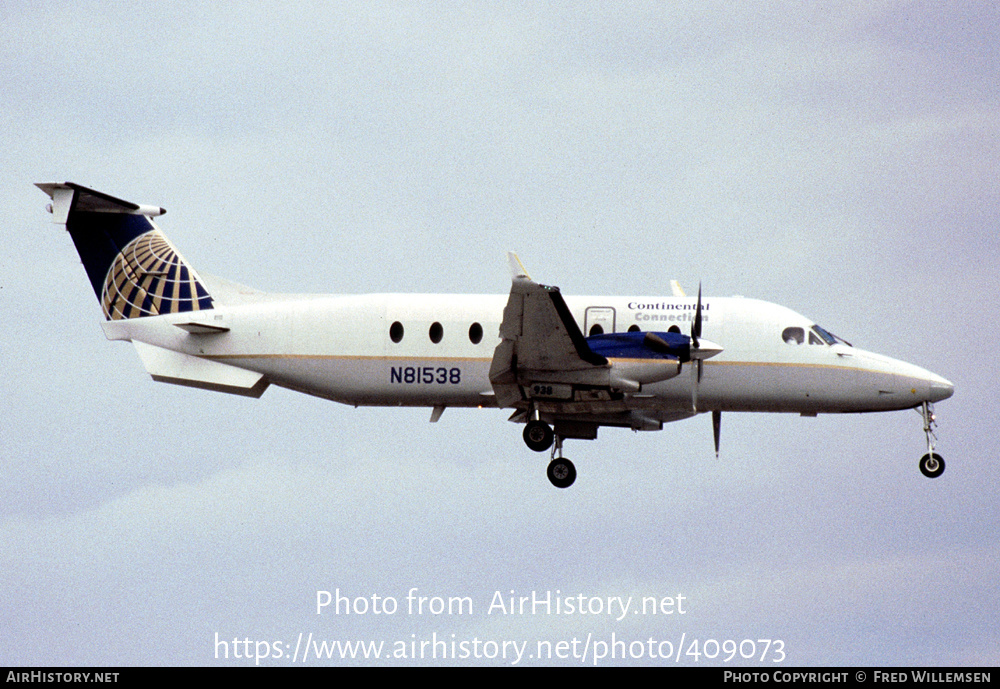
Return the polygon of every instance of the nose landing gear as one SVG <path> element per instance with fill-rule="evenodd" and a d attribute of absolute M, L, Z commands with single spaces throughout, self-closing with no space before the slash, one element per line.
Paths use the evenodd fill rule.
<path fill-rule="evenodd" d="M 932 403 L 924 402 L 919 409 L 924 423 L 924 430 L 927 441 L 928 452 L 920 459 L 919 464 L 920 471 L 928 478 L 936 478 L 944 472 L 945 468 L 944 459 L 934 451 L 934 443 L 936 439 L 933 429 L 937 426 Z"/>
<path fill-rule="evenodd" d="M 942 457 L 935 453 L 927 453 L 921 459 L 919 465 L 921 471 L 927 478 L 935 478 L 941 475 L 944 471 L 945 467 L 945 463 Z"/>

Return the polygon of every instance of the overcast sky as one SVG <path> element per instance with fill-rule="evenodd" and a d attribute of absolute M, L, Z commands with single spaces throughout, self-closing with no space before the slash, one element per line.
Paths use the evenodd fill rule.
<path fill-rule="evenodd" d="M 718 2 L 401 4 L 76 2 L 0 4 L 0 349 L 3 359 L 0 459 L 0 665 L 253 664 L 217 655 L 216 639 L 264 641 L 289 653 L 299 637 L 383 642 L 387 651 L 429 640 L 529 643 L 581 640 L 606 641 L 642 642 L 781 639 L 787 665 L 1000 664 L 996 354 L 1000 136 L 1000 10 L 986 2 L 751 3 Z M 517 250 L 534 277 L 572 294 L 669 295 L 671 278 L 712 295 L 742 294 L 790 306 L 859 346 L 923 366 L 955 382 L 955 396 L 937 406 L 946 474 L 930 482 L 916 469 L 925 441 L 917 413 L 837 416 L 724 415 L 721 459 L 715 460 L 707 416 L 671 424 L 658 434 L 603 428 L 597 441 L 566 443 L 580 475 L 571 490 L 555 490 L 504 411 L 449 410 L 432 426 L 428 410 L 356 409 L 274 388 L 254 400 L 154 383 L 129 345 L 104 340 L 100 309 L 68 235 L 51 223 L 36 182 L 65 179 L 169 210 L 159 225 L 197 269 L 277 292 L 507 292 L 506 250 Z M 569 597 L 684 597 L 684 615 L 487 615 L 497 591 Z M 316 615 L 317 590 L 339 590 L 352 598 L 395 597 L 397 614 Z M 409 615 L 405 598 L 412 587 L 424 596 L 469 597 L 472 615 Z M 502 657 L 458 661 L 506 664 Z"/>

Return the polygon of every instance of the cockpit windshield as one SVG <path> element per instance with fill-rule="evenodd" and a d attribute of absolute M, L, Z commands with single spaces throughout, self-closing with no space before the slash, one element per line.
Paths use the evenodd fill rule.
<path fill-rule="evenodd" d="M 831 333 L 818 325 L 813 325 L 808 332 L 808 343 L 812 345 L 831 345 L 839 344 L 847 346 L 854 346 L 845 340 Z M 797 345 L 806 343 L 806 332 L 803 327 L 792 326 L 784 329 L 782 333 L 782 339 L 786 344 Z"/>
<path fill-rule="evenodd" d="M 841 344 L 847 346 L 854 346 L 845 340 L 831 333 L 818 325 L 813 325 L 811 331 L 810 337 L 812 338 L 812 333 L 818 334 L 826 344 L 830 345 Z"/>

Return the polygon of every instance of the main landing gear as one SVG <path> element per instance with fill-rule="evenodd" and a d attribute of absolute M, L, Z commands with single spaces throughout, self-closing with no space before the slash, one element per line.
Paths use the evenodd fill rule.
<path fill-rule="evenodd" d="M 926 434 L 928 452 L 920 459 L 919 464 L 920 471 L 928 478 L 936 478 L 944 472 L 945 468 L 944 459 L 934 451 L 934 442 L 936 438 L 933 429 L 936 425 L 935 417 L 932 403 L 924 402 L 918 410 L 923 418 L 925 436 Z"/>
<path fill-rule="evenodd" d="M 545 422 L 538 420 L 530 420 L 527 423 L 523 432 L 523 438 L 528 448 L 536 452 L 543 452 L 553 446 L 554 438 L 554 433 L 551 427 Z"/>
<path fill-rule="evenodd" d="M 527 422 L 523 435 L 526 444 L 532 451 L 541 452 L 551 448 L 551 458 L 547 470 L 547 475 L 551 483 L 558 488 L 568 488 L 574 483 L 576 476 L 576 468 L 570 460 L 562 456 L 562 438 L 556 435 L 548 424 L 538 419 L 534 419 Z"/>

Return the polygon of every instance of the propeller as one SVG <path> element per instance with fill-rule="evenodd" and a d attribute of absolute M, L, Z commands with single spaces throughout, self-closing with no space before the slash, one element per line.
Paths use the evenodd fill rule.
<path fill-rule="evenodd" d="M 698 412 L 698 392 L 703 373 L 703 363 L 705 359 L 710 358 L 722 352 L 722 347 L 702 338 L 703 317 L 702 312 L 702 287 L 699 283 L 696 311 L 691 330 L 690 360 L 692 364 L 692 411 Z M 712 415 L 714 445 L 717 459 L 719 455 L 721 428 L 721 411 L 713 410 Z"/>
<path fill-rule="evenodd" d="M 702 288 L 699 282 L 696 312 L 691 328 L 691 335 L 690 358 L 692 364 L 692 410 L 698 412 L 698 391 L 703 374 L 703 363 L 705 359 L 710 358 L 722 352 L 724 348 L 702 337 L 703 318 L 702 311 Z"/>
<path fill-rule="evenodd" d="M 697 389 L 702 377 L 703 369 L 702 360 L 694 355 L 700 350 L 700 340 L 702 332 L 702 286 L 700 282 L 699 283 L 697 302 L 695 318 L 691 327 L 691 358 L 696 364 L 692 368 L 693 385 L 692 389 L 693 401 L 693 409 L 697 412 Z"/>

